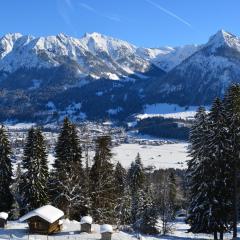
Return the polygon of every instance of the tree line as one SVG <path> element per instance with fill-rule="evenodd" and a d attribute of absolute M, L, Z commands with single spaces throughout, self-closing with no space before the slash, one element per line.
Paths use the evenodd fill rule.
<path fill-rule="evenodd" d="M 176 180 L 176 175 L 174 170 L 153 171 L 148 168 L 144 168 L 139 153 L 136 157 L 129 169 L 125 169 L 119 162 L 115 165 L 112 163 L 111 140 L 111 136 L 101 136 L 96 139 L 95 148 L 95 152 L 92 165 L 83 163 L 83 152 L 77 127 L 66 118 L 60 130 L 55 148 L 55 162 L 50 170 L 47 158 L 47 151 L 44 137 L 40 128 L 33 128 L 29 129 L 26 139 L 22 160 L 14 172 L 11 161 L 11 148 L 6 130 L 3 125 L 0 129 L 0 194 L 1 198 L 0 207 L 0 211 L 10 212 L 12 219 L 16 219 L 27 212 L 44 205 L 50 203 L 64 211 L 66 217 L 78 220 L 82 216 L 90 214 L 96 223 L 108 223 L 115 224 L 119 227 L 130 226 L 135 230 L 145 233 L 158 233 L 159 229 L 157 226 L 158 218 L 162 219 L 161 231 L 166 234 L 170 228 L 169 222 L 173 220 L 177 210 L 182 207 L 177 192 L 180 187 Z"/>

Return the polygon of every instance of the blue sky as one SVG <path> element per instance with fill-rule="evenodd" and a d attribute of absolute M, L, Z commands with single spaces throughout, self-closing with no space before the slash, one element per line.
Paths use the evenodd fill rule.
<path fill-rule="evenodd" d="M 0 25 L 0 36 L 9 32 L 20 32 L 24 34 L 30 34 L 37 36 L 55 35 L 61 32 L 76 37 L 80 37 L 86 32 L 98 32 L 128 41 L 138 46 L 155 47 L 168 45 L 172 46 L 195 43 L 203 43 L 207 41 L 210 35 L 214 34 L 218 29 L 224 29 L 240 36 L 240 13 L 239 15 L 240 4 L 240 0 L 1 0 Z"/>

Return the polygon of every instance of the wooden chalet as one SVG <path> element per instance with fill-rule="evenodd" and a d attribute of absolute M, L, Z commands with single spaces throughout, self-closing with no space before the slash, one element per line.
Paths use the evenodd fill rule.
<path fill-rule="evenodd" d="M 27 221 L 29 226 L 29 232 L 31 233 L 46 234 L 50 234 L 55 233 L 61 231 L 62 227 L 62 222 L 61 218 L 63 218 L 64 214 L 61 210 L 54 207 L 50 205 L 46 205 L 46 206 L 41 207 L 30 212 L 23 216 L 19 219 L 21 222 Z"/>
<path fill-rule="evenodd" d="M 5 227 L 7 223 L 8 215 L 8 213 L 2 212 L 0 212 L 0 228 L 5 228 Z"/>

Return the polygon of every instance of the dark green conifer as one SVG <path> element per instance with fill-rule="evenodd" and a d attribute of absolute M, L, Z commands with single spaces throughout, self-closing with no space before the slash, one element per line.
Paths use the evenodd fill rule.
<path fill-rule="evenodd" d="M 85 184 L 84 173 L 82 163 L 82 153 L 79 139 L 76 126 L 70 122 L 66 117 L 60 132 L 55 150 L 56 154 L 56 158 L 55 162 L 53 166 L 54 168 L 51 179 L 50 183 L 51 193 L 51 197 L 54 204 L 64 211 L 66 216 L 71 218 L 75 217 L 79 217 L 79 215 L 85 215 L 87 210 L 85 194 Z"/>
<path fill-rule="evenodd" d="M 24 150 L 24 154 L 22 164 L 23 168 L 25 171 L 23 175 L 23 180 L 21 189 L 24 203 L 26 210 L 31 210 L 42 206 L 48 203 L 49 199 L 48 198 L 48 190 L 47 186 L 48 178 L 48 173 L 47 156 L 44 138 L 40 129 L 36 129 L 32 127 L 28 132 L 28 134 Z"/>
<path fill-rule="evenodd" d="M 12 170 L 11 157 L 10 159 L 11 152 L 10 143 L 5 129 L 4 126 L 0 126 L 0 211 L 6 212 L 10 211 L 13 201 L 13 197 L 11 192 L 12 176 L 13 175 Z"/>
<path fill-rule="evenodd" d="M 134 162 L 132 162 L 130 168 L 128 172 L 128 183 L 130 188 L 131 196 L 131 222 L 134 226 L 135 225 L 139 217 L 142 213 L 142 208 L 143 192 L 144 186 L 146 179 L 141 159 L 140 154 L 138 153 Z"/>
<path fill-rule="evenodd" d="M 237 239 L 237 227 L 239 207 L 239 182 L 240 160 L 240 150 L 239 152 L 240 146 L 240 84 L 232 84 L 227 91 L 224 98 L 224 108 L 225 114 L 226 124 L 228 131 L 227 140 L 228 138 L 228 150 L 229 148 L 227 159 L 228 157 L 228 162 L 227 169 L 230 169 L 229 173 L 229 195 L 231 195 L 232 203 L 232 209 L 231 213 L 232 217 L 233 235 L 233 239 Z"/>
<path fill-rule="evenodd" d="M 92 214 L 96 222 L 101 223 L 111 223 L 116 221 L 114 214 L 114 210 L 116 203 L 116 189 L 114 175 L 114 166 L 111 162 L 112 155 L 111 150 L 111 138 L 108 136 L 101 136 L 96 141 L 96 150 L 92 167 L 90 171 L 90 179 L 91 201 L 92 205 L 91 206 Z"/>

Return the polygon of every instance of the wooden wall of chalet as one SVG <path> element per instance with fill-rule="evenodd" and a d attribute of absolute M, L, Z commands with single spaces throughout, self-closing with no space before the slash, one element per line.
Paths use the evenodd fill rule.
<path fill-rule="evenodd" d="M 103 232 L 105 233 L 101 233 L 101 240 L 111 240 L 112 236 L 112 233 L 110 232 Z"/>
<path fill-rule="evenodd" d="M 91 224 L 87 223 L 82 223 L 81 226 L 81 232 L 84 232 L 91 233 Z"/>
<path fill-rule="evenodd" d="M 7 220 L 3 219 L 0 218 L 0 228 L 5 228 L 6 224 L 7 224 Z"/>
<path fill-rule="evenodd" d="M 62 226 L 59 224 L 59 220 L 55 221 L 54 223 L 50 223 L 41 218 L 37 216 L 36 216 L 29 219 L 28 220 L 29 229 L 30 233 L 48 234 L 61 231 Z"/>

